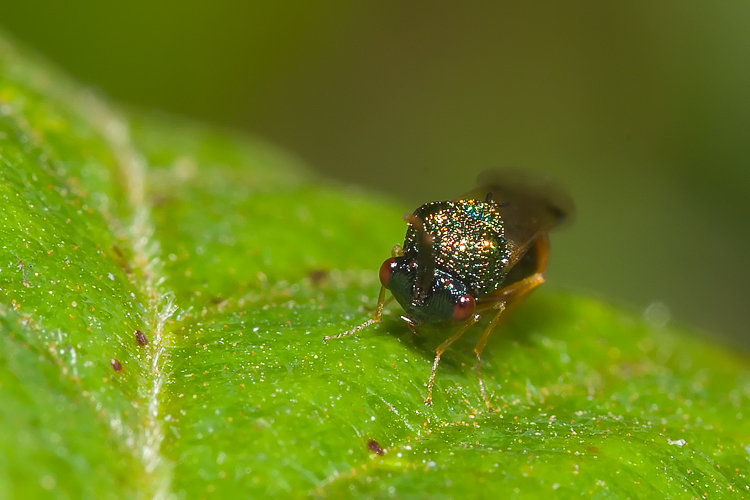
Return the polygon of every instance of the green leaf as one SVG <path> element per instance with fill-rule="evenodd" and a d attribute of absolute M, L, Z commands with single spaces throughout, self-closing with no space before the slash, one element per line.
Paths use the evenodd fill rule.
<path fill-rule="evenodd" d="M 495 411 L 487 411 L 479 394 L 472 348 L 480 330 L 472 331 L 444 356 L 438 371 L 434 406 L 423 405 L 434 348 L 452 331 L 450 326 L 423 328 L 417 338 L 398 319 L 398 306 L 390 306 L 384 322 L 356 336 L 323 344 L 322 340 L 369 318 L 378 289 L 376 269 L 403 236 L 402 207 L 384 199 L 319 181 L 290 157 L 265 144 L 164 117 L 123 112 L 35 58 L 0 40 L 0 432 L 0 496 L 6 498 L 217 497 L 378 495 L 449 497 L 484 496 L 505 497 L 688 498 L 750 492 L 750 362 L 680 328 L 656 325 L 588 298 L 540 292 L 497 329 L 483 355 L 483 374 Z M 135 331 L 142 332 L 149 344 L 139 344 Z"/>

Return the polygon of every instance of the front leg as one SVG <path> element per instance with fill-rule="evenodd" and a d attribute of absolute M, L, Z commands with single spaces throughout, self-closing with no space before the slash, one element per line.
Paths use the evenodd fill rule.
<path fill-rule="evenodd" d="M 385 293 L 386 289 L 385 286 L 381 286 L 378 298 L 378 302 L 376 308 L 374 316 L 370 319 L 359 325 L 347 331 L 335 335 L 323 337 L 324 344 L 328 340 L 341 338 L 346 336 L 354 334 L 368 327 L 373 324 L 380 322 L 382 318 L 383 310 L 385 306 Z"/>

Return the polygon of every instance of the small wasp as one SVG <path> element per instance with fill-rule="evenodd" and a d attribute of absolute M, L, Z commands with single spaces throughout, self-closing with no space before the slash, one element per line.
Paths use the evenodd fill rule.
<path fill-rule="evenodd" d="M 436 371 L 442 354 L 472 326 L 487 315 L 491 318 L 474 348 L 477 359 L 476 371 L 481 395 L 487 407 L 492 408 L 481 377 L 481 354 L 492 331 L 503 317 L 543 281 L 549 250 L 548 233 L 573 213 L 573 205 L 568 196 L 553 183 L 518 172 L 505 171 L 480 174 L 478 188 L 454 200 L 426 203 L 404 217 L 408 227 L 403 246 L 395 245 L 390 258 L 383 263 L 379 272 L 381 287 L 374 317 L 351 330 L 323 339 L 326 341 L 354 334 L 373 324 L 380 322 L 386 302 L 385 293 L 387 288 L 406 312 L 400 316 L 416 334 L 415 327 L 432 323 L 452 323 L 460 326 L 456 332 L 438 346 L 430 375 L 425 403 L 431 404 Z"/>

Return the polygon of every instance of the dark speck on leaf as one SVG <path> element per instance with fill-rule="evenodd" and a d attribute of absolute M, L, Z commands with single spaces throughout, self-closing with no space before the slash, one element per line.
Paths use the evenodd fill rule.
<path fill-rule="evenodd" d="M 115 372 L 120 372 L 123 368 L 121 364 L 117 359 L 111 357 L 110 362 L 110 363 L 112 367 Z"/>
<path fill-rule="evenodd" d="M 172 197 L 165 195 L 157 195 L 150 196 L 150 204 L 155 207 L 159 207 L 164 206 L 169 204 L 173 201 Z"/>
<path fill-rule="evenodd" d="M 137 341 L 140 346 L 144 346 L 148 345 L 149 342 L 147 338 L 143 332 L 139 330 L 135 330 L 135 332 L 134 333 Z"/>
<path fill-rule="evenodd" d="M 318 269 L 311 271 L 309 275 L 310 282 L 314 285 L 319 285 L 326 279 L 328 275 L 328 271 L 324 269 Z"/>
<path fill-rule="evenodd" d="M 115 260 L 120 267 L 122 268 L 125 273 L 129 274 L 133 273 L 129 266 L 127 262 L 127 258 L 122 251 L 117 245 L 112 245 L 112 249 L 115 256 Z"/>
<path fill-rule="evenodd" d="M 383 454 L 384 456 L 384 451 L 380 444 L 377 441 L 373 440 L 369 440 L 367 444 L 367 447 L 370 451 L 382 456 Z"/>

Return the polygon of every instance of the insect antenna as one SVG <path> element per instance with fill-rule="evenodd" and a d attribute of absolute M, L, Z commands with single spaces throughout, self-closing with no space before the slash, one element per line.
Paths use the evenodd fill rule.
<path fill-rule="evenodd" d="M 433 246 L 434 236 L 426 231 L 422 220 L 417 216 L 413 214 L 404 214 L 403 219 L 417 232 L 417 276 L 415 281 L 414 294 L 414 302 L 422 302 L 428 297 L 434 276 L 435 268 L 435 259 Z"/>

